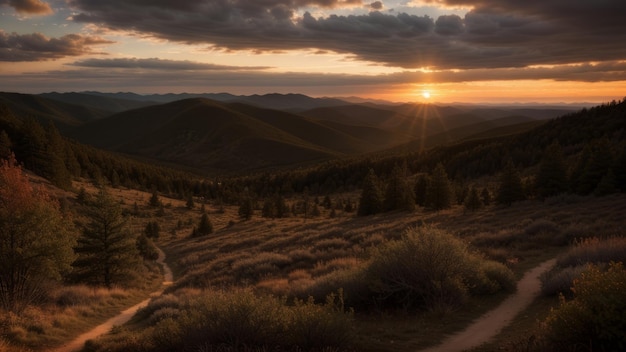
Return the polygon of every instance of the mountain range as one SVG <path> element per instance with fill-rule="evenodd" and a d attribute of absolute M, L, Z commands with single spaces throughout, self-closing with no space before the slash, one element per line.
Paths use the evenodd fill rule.
<path fill-rule="evenodd" d="M 10 93 L 0 93 L 0 103 L 10 110 L 14 116 L 34 118 L 44 123 L 52 121 L 63 134 L 82 143 L 144 159 L 172 164 L 209 172 L 236 172 L 304 164 L 381 151 L 416 150 L 470 139 L 500 136 L 527 130 L 573 110 L 566 108 L 521 107 L 443 106 L 432 104 L 409 104 L 355 103 L 333 98 L 315 98 L 297 94 L 277 94 L 238 96 L 226 93 L 212 94 L 184 94 L 140 95 L 132 93 L 114 93 L 82 92 L 78 93 L 48 93 L 37 95 Z"/>

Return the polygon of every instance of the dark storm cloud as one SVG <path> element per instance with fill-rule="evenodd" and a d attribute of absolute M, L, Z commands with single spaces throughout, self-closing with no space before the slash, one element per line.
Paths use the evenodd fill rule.
<path fill-rule="evenodd" d="M 210 64 L 185 60 L 169 60 L 154 58 L 143 59 L 135 58 L 117 58 L 113 59 L 90 59 L 80 60 L 70 64 L 72 66 L 99 68 L 129 68 L 159 70 L 178 70 L 183 71 L 206 70 L 226 70 L 230 71 L 249 70 L 263 70 L 271 68 L 264 66 L 234 66 Z"/>
<path fill-rule="evenodd" d="M 63 36 L 59 38 L 49 38 L 40 33 L 27 34 L 23 35 L 14 33 L 8 34 L 0 29 L 0 61 L 8 61 L 12 62 L 25 61 L 42 61 L 70 56 L 77 56 L 85 54 L 93 53 L 91 46 L 105 44 L 114 43 L 98 37 L 83 36 L 76 34 L 71 34 Z"/>
<path fill-rule="evenodd" d="M 40 0 L 0 0 L 0 5 L 4 5 L 12 7 L 19 13 L 28 14 L 49 14 L 53 12 L 49 4 Z"/>
<path fill-rule="evenodd" d="M 294 20 L 294 12 L 305 6 L 335 7 L 367 4 L 359 0 L 219 0 L 183 1 L 109 0 L 71 0 L 70 4 L 80 12 L 73 18 L 77 21 L 93 23 L 114 29 L 130 30 L 177 42 L 212 45 L 233 50 L 245 49 L 260 50 L 319 49 L 345 53 L 357 59 L 408 68 L 420 67 L 469 69 L 476 68 L 500 68 L 620 60 L 626 59 L 626 45 L 621 45 L 626 39 L 626 0 L 564 0 L 542 1 L 494 0 L 451 0 L 431 1 L 453 5 L 470 5 L 474 8 L 467 14 L 441 16 L 436 19 L 402 13 L 383 13 L 375 11 L 365 15 L 333 15 L 317 18 L 308 13 Z"/>

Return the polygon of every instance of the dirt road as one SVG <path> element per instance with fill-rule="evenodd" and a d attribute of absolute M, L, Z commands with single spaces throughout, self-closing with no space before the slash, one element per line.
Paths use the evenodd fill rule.
<path fill-rule="evenodd" d="M 150 294 L 149 298 L 123 311 L 118 315 L 108 320 L 89 331 L 82 334 L 72 341 L 52 351 L 55 352 L 70 352 L 79 351 L 84 345 L 87 340 L 96 338 L 110 331 L 114 326 L 121 325 L 129 321 L 135 314 L 138 310 L 148 305 L 149 301 L 154 297 L 161 295 L 166 287 L 173 283 L 173 275 L 171 270 L 165 262 L 165 255 L 163 251 L 157 248 L 159 255 L 157 262 L 162 266 L 164 275 L 164 281 L 160 290 Z"/>
<path fill-rule="evenodd" d="M 516 315 L 529 306 L 539 293 L 541 287 L 539 276 L 543 273 L 547 271 L 555 265 L 557 259 L 551 259 L 543 263 L 526 273 L 517 285 L 517 291 L 494 309 L 486 313 L 475 321 L 466 329 L 447 338 L 439 345 L 424 350 L 421 352 L 461 352 L 478 346 L 488 341 L 495 336 L 514 319 Z"/>

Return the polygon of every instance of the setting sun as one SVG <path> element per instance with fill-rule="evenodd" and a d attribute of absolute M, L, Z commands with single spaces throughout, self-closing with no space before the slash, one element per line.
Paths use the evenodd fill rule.
<path fill-rule="evenodd" d="M 431 93 L 428 91 L 423 91 L 422 93 L 422 97 L 425 99 L 430 99 L 431 97 Z"/>

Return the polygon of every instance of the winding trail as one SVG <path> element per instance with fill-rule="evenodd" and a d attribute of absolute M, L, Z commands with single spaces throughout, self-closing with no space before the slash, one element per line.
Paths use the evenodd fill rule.
<path fill-rule="evenodd" d="M 551 269 L 556 264 L 556 259 L 552 259 L 542 263 L 538 266 L 526 273 L 518 283 L 516 292 L 505 300 L 499 306 L 480 317 L 464 330 L 445 339 L 441 344 L 421 351 L 422 352 L 461 352 L 478 346 L 488 341 L 494 337 L 506 326 L 514 319 L 516 315 L 529 306 L 538 295 L 541 288 L 541 284 L 539 278 L 541 274 Z"/>
<path fill-rule="evenodd" d="M 80 335 L 72 341 L 51 351 L 54 352 L 71 352 L 78 351 L 83 348 L 86 341 L 92 339 L 96 338 L 110 331 L 115 326 L 121 325 L 129 321 L 139 309 L 146 307 L 152 298 L 160 295 L 164 292 L 165 288 L 173 283 L 173 274 L 170 268 L 165 262 L 165 254 L 158 246 L 157 249 L 159 256 L 156 262 L 162 266 L 164 277 L 161 289 L 150 294 L 148 298 L 137 304 L 123 311 L 118 315 L 93 328 L 93 329 Z"/>

